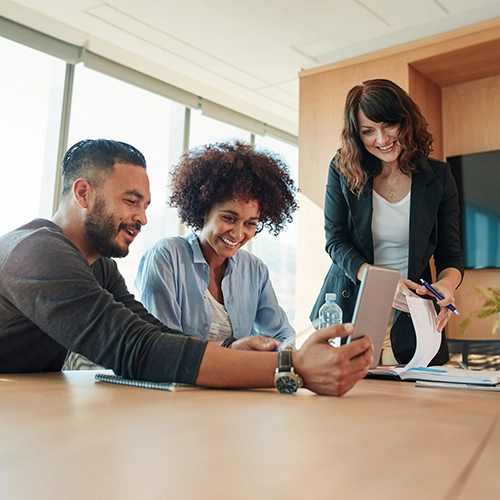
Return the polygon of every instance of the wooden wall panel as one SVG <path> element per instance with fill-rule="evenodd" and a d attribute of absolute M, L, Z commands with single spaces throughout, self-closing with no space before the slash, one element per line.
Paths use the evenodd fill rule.
<path fill-rule="evenodd" d="M 470 82 L 455 85 L 443 88 L 443 117 L 444 147 L 446 156 L 452 156 L 500 149 L 500 75 L 497 76 Z"/>
<path fill-rule="evenodd" d="M 338 131 L 341 125 L 344 94 L 342 95 L 343 87 L 331 79 L 330 74 L 322 74 L 302 80 L 300 87 L 300 97 L 301 119 L 299 127 L 299 189 L 319 207 L 323 207 L 328 164 L 338 147 Z"/>
<path fill-rule="evenodd" d="M 478 80 L 497 75 L 500 67 L 500 37 L 498 39 L 476 44 L 458 49 L 421 60 L 412 63 L 414 67 L 422 73 L 426 75 L 440 86 L 444 87 L 468 81 Z"/>
<path fill-rule="evenodd" d="M 434 136 L 434 144 L 433 142 L 434 151 L 432 157 L 443 160 L 444 159 L 443 142 L 442 111 L 442 103 L 441 88 L 435 83 L 410 65 L 408 69 L 409 77 L 409 93 L 420 108 L 429 125 L 428 129 Z"/>

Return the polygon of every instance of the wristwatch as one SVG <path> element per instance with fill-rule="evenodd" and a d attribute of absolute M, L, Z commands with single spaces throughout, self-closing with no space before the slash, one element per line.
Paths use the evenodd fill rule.
<path fill-rule="evenodd" d="M 221 343 L 221 347 L 230 348 L 231 348 L 231 346 L 237 339 L 231 336 L 232 337 L 227 338 Z"/>
<path fill-rule="evenodd" d="M 276 369 L 274 377 L 274 383 L 276 388 L 280 393 L 289 394 L 295 393 L 303 384 L 302 378 L 295 372 L 292 366 L 292 350 L 283 350 L 278 352 L 278 366 Z"/>

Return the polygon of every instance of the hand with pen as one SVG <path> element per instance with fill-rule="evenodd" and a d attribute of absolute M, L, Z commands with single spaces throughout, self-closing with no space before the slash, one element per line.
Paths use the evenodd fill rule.
<path fill-rule="evenodd" d="M 448 322 L 453 313 L 459 315 L 458 311 L 455 307 L 455 303 L 454 292 L 456 287 L 460 284 L 461 278 L 454 277 L 455 279 L 444 278 L 439 280 L 432 284 L 430 284 L 421 279 L 421 283 L 415 291 L 420 295 L 426 295 L 435 298 L 440 308 L 440 310 L 436 318 L 437 331 L 441 332 Z"/>
<path fill-rule="evenodd" d="M 455 307 L 454 291 L 461 281 L 461 275 L 455 268 L 447 268 L 440 275 L 438 281 L 432 284 L 428 283 L 424 280 L 420 278 L 420 284 L 408 279 L 400 279 L 398 284 L 393 303 L 393 307 L 405 312 L 409 312 L 406 297 L 411 296 L 415 297 L 428 296 L 435 298 L 437 303 L 440 307 L 440 311 L 436 319 L 437 330 L 441 332 L 448 322 L 453 313 L 460 314 Z"/>

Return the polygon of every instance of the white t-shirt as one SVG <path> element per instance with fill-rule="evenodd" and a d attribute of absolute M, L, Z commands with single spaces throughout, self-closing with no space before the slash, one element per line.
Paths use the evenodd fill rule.
<path fill-rule="evenodd" d="M 408 270 L 409 234 L 410 204 L 411 191 L 400 201 L 395 203 L 391 203 L 377 193 L 374 189 L 372 198 L 373 202 L 372 231 L 374 250 L 374 264 L 380 266 L 386 267 L 399 270 L 401 278 L 407 278 Z"/>
<path fill-rule="evenodd" d="M 212 321 L 209 330 L 207 338 L 208 341 L 224 340 L 232 336 L 233 332 L 229 316 L 223 304 L 220 304 L 211 294 L 207 288 L 205 295 L 205 299 L 208 300 L 213 312 Z"/>

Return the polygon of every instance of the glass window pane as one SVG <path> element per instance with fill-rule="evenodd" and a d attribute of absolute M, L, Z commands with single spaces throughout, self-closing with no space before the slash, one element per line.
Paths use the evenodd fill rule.
<path fill-rule="evenodd" d="M 240 139 L 249 143 L 251 139 L 251 133 L 236 127 L 203 115 L 199 111 L 191 110 L 191 118 L 189 148 L 201 145 L 235 139 Z"/>
<path fill-rule="evenodd" d="M 117 259 L 117 264 L 131 289 L 139 262 L 145 250 L 160 238 L 178 234 L 179 224 L 175 211 L 166 206 L 169 169 L 178 159 L 182 151 L 184 119 L 184 107 L 163 97 L 109 77 L 79 65 L 76 69 L 69 137 L 69 146 L 85 138 L 101 138 L 117 140 L 128 143 L 139 149 L 146 157 L 151 190 L 152 202 L 147 212 L 148 222 L 131 246 L 129 255 L 124 259 Z"/>
<path fill-rule="evenodd" d="M 272 281 L 281 306 L 285 311 L 293 326 L 295 318 L 295 274 L 297 237 L 297 225 L 294 221 L 277 238 L 264 231 L 252 240 L 251 251 L 263 260 L 269 268 Z M 255 144 L 281 154 L 290 167 L 290 174 L 297 184 L 298 166 L 298 148 L 268 136 L 255 136 Z"/>
<path fill-rule="evenodd" d="M 65 63 L 45 54 L 0 37 L 0 134 L 2 145 L 2 166 L 0 176 L 2 186 L 6 187 L 3 200 L 4 204 L 9 210 L 9 216 L 5 218 L 0 233 L 1 235 L 37 217 L 52 218 L 57 156 L 57 150 L 61 116 L 65 71 Z"/>
<path fill-rule="evenodd" d="M 299 154 L 298 147 L 296 146 L 268 136 L 263 136 L 255 135 L 255 144 L 274 151 L 282 155 L 290 167 L 290 173 L 296 184 L 298 184 L 298 177 L 299 171 L 298 167 L 299 159 Z"/>

